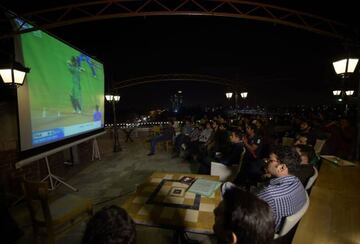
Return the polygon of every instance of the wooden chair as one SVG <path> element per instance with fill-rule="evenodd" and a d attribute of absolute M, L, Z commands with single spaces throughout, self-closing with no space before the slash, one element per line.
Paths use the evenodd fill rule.
<path fill-rule="evenodd" d="M 284 222 L 278 234 L 275 234 L 274 239 L 284 236 L 298 223 L 306 212 L 309 206 L 310 202 L 308 194 L 306 192 L 306 201 L 304 205 L 299 211 L 292 215 L 286 217 Z"/>
<path fill-rule="evenodd" d="M 309 179 L 306 185 L 305 189 L 308 190 L 312 187 L 316 180 L 318 176 L 318 171 L 316 167 L 312 167 L 314 168 L 314 175 L 311 177 Z"/>
<path fill-rule="evenodd" d="M 164 150 L 167 152 L 168 152 L 170 147 L 173 145 L 173 141 L 171 140 L 165 140 L 167 141 L 163 141 L 164 146 Z"/>
<path fill-rule="evenodd" d="M 295 140 L 294 138 L 288 137 L 282 137 L 282 145 L 287 146 L 292 146 L 294 144 Z"/>
<path fill-rule="evenodd" d="M 161 127 L 159 126 L 153 126 L 151 129 L 150 134 L 152 137 L 155 136 L 160 135 L 161 131 Z"/>
<path fill-rule="evenodd" d="M 85 213 L 87 213 L 91 216 L 93 212 L 92 203 L 88 200 L 77 196 L 73 194 L 66 195 L 50 203 L 48 200 L 48 184 L 45 182 L 34 182 L 23 179 L 22 184 L 24 194 L 30 214 L 35 238 L 38 236 L 40 228 L 44 229 L 46 231 L 48 238 L 48 243 L 55 243 L 55 233 L 66 228 L 66 224 L 73 224 L 75 219 Z"/>

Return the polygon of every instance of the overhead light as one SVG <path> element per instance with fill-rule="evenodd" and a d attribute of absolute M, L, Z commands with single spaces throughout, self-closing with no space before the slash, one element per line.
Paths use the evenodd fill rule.
<path fill-rule="evenodd" d="M 22 86 L 24 82 L 26 74 L 30 72 L 30 68 L 25 67 L 21 64 L 17 62 L 14 62 L 9 64 L 0 66 L 0 75 L 2 79 L 5 84 L 10 86 L 17 87 Z"/>
<path fill-rule="evenodd" d="M 231 99 L 231 98 L 233 94 L 232 92 L 228 92 L 226 93 L 225 94 L 227 99 Z"/>
<path fill-rule="evenodd" d="M 116 101 L 116 102 L 120 100 L 120 95 L 114 95 L 113 98 L 114 96 L 114 101 Z"/>
<path fill-rule="evenodd" d="M 333 66 L 335 70 L 335 72 L 339 75 L 345 76 L 346 75 L 354 72 L 355 69 L 358 62 L 358 59 L 356 58 L 345 58 L 347 59 L 343 59 L 333 62 Z"/>
<path fill-rule="evenodd" d="M 333 90 L 333 95 L 337 96 L 341 94 L 341 90 Z"/>

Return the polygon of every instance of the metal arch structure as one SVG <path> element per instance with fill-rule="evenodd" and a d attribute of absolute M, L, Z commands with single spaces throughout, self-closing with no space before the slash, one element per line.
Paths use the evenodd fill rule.
<path fill-rule="evenodd" d="M 247 84 L 237 81 L 214 76 L 197 74 L 159 74 L 157 75 L 145 76 L 126 80 L 120 81 L 112 81 L 113 87 L 112 85 L 112 90 L 117 91 L 121 89 L 136 86 L 142 85 L 150 83 L 154 83 L 168 81 L 183 81 L 200 82 L 214 84 L 224 86 L 229 88 L 235 90 L 242 86 L 244 86 Z"/>
<path fill-rule="evenodd" d="M 38 29 L 48 29 L 86 22 L 93 21 L 128 17 L 151 16 L 185 15 L 200 16 L 215 16 L 245 19 L 278 24 L 301 29 L 327 36 L 338 38 L 347 38 L 352 31 L 348 29 L 346 25 L 332 20 L 311 14 L 286 8 L 263 3 L 259 3 L 250 1 L 234 0 L 131 0 L 98 0 L 96 1 L 86 2 L 22 13 L 18 15 L 36 26 L 30 29 L 24 30 L 19 29 L 13 32 L 0 35 L 0 38 L 4 38 Z"/>

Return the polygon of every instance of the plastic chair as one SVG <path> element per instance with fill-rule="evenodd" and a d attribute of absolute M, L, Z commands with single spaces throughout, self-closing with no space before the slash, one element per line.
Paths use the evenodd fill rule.
<path fill-rule="evenodd" d="M 239 165 L 236 165 L 228 166 L 221 163 L 215 162 L 211 162 L 211 171 L 210 175 L 215 176 L 219 176 L 219 180 L 223 182 L 228 181 L 232 181 L 236 176 L 239 170 Z"/>
<path fill-rule="evenodd" d="M 228 181 L 233 181 L 237 175 L 240 171 L 242 165 L 243 157 L 245 153 L 245 149 L 243 149 L 243 152 L 242 152 L 240 157 L 239 164 L 235 164 L 231 166 L 228 166 L 221 163 L 215 162 L 211 162 L 211 173 L 209 173 L 213 176 L 219 176 L 219 180 L 223 182 Z"/>
<path fill-rule="evenodd" d="M 48 200 L 48 184 L 45 182 L 34 182 L 23 179 L 22 184 L 24 194 L 30 214 L 34 233 L 34 238 L 38 236 L 40 228 L 45 229 L 48 237 L 48 243 L 55 243 L 55 235 L 57 231 L 64 230 L 65 224 L 72 224 L 77 217 L 80 217 L 83 213 L 87 213 L 91 216 L 93 212 L 92 204 L 89 200 L 81 198 L 75 195 L 71 194 L 66 195 L 50 203 Z"/>
<path fill-rule="evenodd" d="M 318 171 L 316 167 L 312 167 L 314 168 L 314 175 L 311 177 L 309 179 L 306 185 L 305 189 L 308 190 L 312 187 L 316 180 L 318 176 Z"/>
<path fill-rule="evenodd" d="M 310 201 L 309 198 L 308 194 L 306 192 L 306 201 L 304 205 L 299 211 L 292 215 L 286 217 L 284 222 L 278 234 L 275 234 L 274 239 L 276 239 L 285 235 L 300 221 L 302 217 L 306 212 L 309 206 Z"/>

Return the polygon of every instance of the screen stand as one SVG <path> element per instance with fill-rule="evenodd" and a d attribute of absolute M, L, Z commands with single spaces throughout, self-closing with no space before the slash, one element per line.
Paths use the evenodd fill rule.
<path fill-rule="evenodd" d="M 93 139 L 92 150 L 92 161 L 96 159 L 101 160 L 100 152 L 99 149 L 98 145 L 97 140 L 96 138 Z"/>
<path fill-rule="evenodd" d="M 62 184 L 74 191 L 78 191 L 79 190 L 75 188 L 68 184 L 61 178 L 53 174 L 52 173 L 50 169 L 48 158 L 49 157 L 45 157 L 46 166 L 47 166 L 48 175 L 40 181 L 44 182 L 43 181 L 49 180 L 50 184 L 50 186 L 49 190 L 51 190 L 51 191 L 55 189 L 58 184 L 61 184 Z"/>

